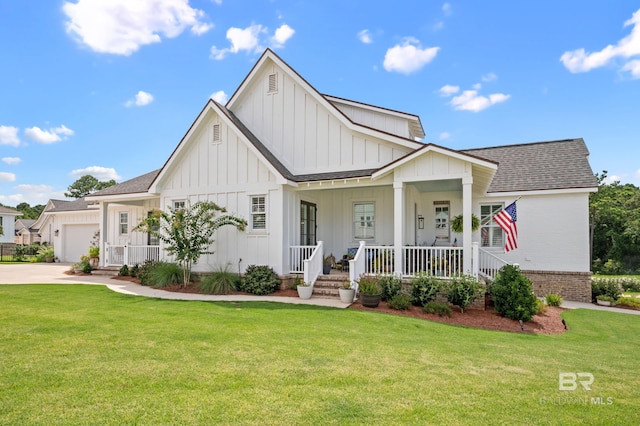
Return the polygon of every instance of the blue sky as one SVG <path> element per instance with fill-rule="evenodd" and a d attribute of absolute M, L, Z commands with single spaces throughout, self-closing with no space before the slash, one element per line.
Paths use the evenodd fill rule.
<path fill-rule="evenodd" d="M 62 198 L 69 185 L 84 174 L 123 181 L 161 167 L 210 97 L 223 102 L 236 89 L 266 47 L 270 47 L 322 93 L 420 115 L 427 136 L 424 141 L 458 149 L 580 137 L 586 140 L 594 173 L 607 170 L 612 178 L 640 186 L 640 1 L 585 2 L 572 0 L 531 2 L 398 0 L 393 2 L 337 0 L 309 1 L 163 0 L 116 0 L 22 1 L 0 0 L 0 203 L 13 207 L 21 202 L 44 204 L 49 198 Z"/>

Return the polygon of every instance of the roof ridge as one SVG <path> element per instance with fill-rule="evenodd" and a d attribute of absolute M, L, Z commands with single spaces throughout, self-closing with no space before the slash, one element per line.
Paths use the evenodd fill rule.
<path fill-rule="evenodd" d="M 538 145 L 545 144 L 549 144 L 566 142 L 573 141 L 580 141 L 584 142 L 583 137 L 577 138 L 569 138 L 563 139 L 542 141 L 528 142 L 512 144 L 501 145 L 491 146 L 472 148 L 461 149 L 458 151 L 463 151 L 465 152 L 477 150 L 497 149 L 501 148 Z"/>

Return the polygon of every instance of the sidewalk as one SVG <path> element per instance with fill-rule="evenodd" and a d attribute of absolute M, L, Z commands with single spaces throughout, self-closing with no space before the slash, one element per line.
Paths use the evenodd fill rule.
<path fill-rule="evenodd" d="M 70 268 L 71 264 L 57 264 L 36 263 L 32 264 L 10 264 L 6 265 L 0 264 L 0 284 L 81 284 L 106 285 L 110 290 L 124 294 L 174 300 L 226 301 L 254 301 L 312 305 L 337 308 L 347 308 L 350 304 L 343 303 L 338 299 L 314 297 L 310 299 L 302 299 L 294 297 L 261 296 L 241 295 L 209 295 L 172 292 L 150 288 L 126 281 L 115 280 L 107 276 L 92 275 L 78 276 L 65 274 Z"/>
<path fill-rule="evenodd" d="M 0 284 L 82 284 L 105 285 L 113 291 L 125 294 L 173 300 L 230 301 L 255 301 L 313 305 L 338 308 L 346 308 L 351 304 L 346 304 L 337 299 L 314 297 L 307 300 L 294 297 L 261 296 L 241 295 L 209 295 L 172 292 L 150 288 L 126 281 L 115 280 L 110 277 L 95 275 L 78 276 L 64 274 L 70 269 L 71 264 L 57 264 L 35 263 L 33 264 L 0 264 Z M 640 311 L 636 310 L 625 309 L 571 301 L 564 301 L 561 306 L 570 309 L 586 309 L 612 312 L 635 315 L 640 315 Z"/>

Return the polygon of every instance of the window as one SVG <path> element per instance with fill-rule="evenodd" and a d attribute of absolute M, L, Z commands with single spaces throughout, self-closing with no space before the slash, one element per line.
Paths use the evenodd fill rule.
<path fill-rule="evenodd" d="M 254 230 L 262 230 L 266 229 L 266 196 L 252 196 L 251 199 L 251 228 Z"/>
<path fill-rule="evenodd" d="M 183 209 L 186 207 L 186 203 L 185 200 L 173 200 L 172 203 L 172 207 L 173 211 L 177 211 L 178 210 Z"/>
<path fill-rule="evenodd" d="M 120 235 L 124 235 L 128 234 L 128 213 L 126 212 L 120 212 L 119 215 L 119 233 Z"/>
<path fill-rule="evenodd" d="M 353 235 L 355 240 L 371 240 L 375 239 L 375 203 L 354 203 L 353 230 Z"/>
<path fill-rule="evenodd" d="M 480 219 L 481 227 L 481 247 L 490 247 L 503 248 L 503 231 L 493 219 L 494 216 L 503 209 L 503 204 L 494 204 L 490 205 L 481 205 L 481 215 Z"/>
<path fill-rule="evenodd" d="M 436 242 L 449 242 L 450 239 L 449 234 L 449 221 L 450 217 L 449 212 L 449 201 L 434 201 L 435 209 L 435 236 Z"/>
<path fill-rule="evenodd" d="M 278 91 L 277 78 L 277 74 L 275 73 L 273 74 L 269 74 L 268 79 L 268 93 L 273 93 Z"/>
<path fill-rule="evenodd" d="M 160 244 L 159 238 L 158 236 L 148 232 L 147 236 L 148 236 L 147 240 L 147 245 L 154 246 L 156 246 Z M 155 225 L 151 228 L 155 231 L 159 231 L 159 225 Z M 148 212 L 147 217 L 152 217 L 154 213 L 152 211 Z"/>
<path fill-rule="evenodd" d="M 218 143 L 221 142 L 221 133 L 220 124 L 213 124 L 212 127 L 211 141 L 214 143 Z"/>

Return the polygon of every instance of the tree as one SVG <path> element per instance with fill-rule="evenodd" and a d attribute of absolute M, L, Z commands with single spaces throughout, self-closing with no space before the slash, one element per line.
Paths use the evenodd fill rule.
<path fill-rule="evenodd" d="M 22 202 L 17 205 L 15 209 L 23 213 L 22 219 L 37 219 L 40 215 L 43 210 L 44 210 L 45 206 L 41 204 L 36 205 L 32 207 L 26 202 Z"/>
<path fill-rule="evenodd" d="M 96 178 L 90 175 L 84 175 L 78 179 L 68 187 L 69 192 L 67 192 L 63 195 L 70 198 L 81 198 L 87 195 L 106 188 L 115 185 L 116 181 L 112 179 L 108 181 L 100 181 Z"/>
<path fill-rule="evenodd" d="M 243 232 L 248 222 L 241 218 L 233 215 L 224 215 L 218 216 L 219 213 L 227 213 L 225 209 L 212 202 L 200 201 L 189 207 L 167 211 L 154 210 L 151 216 L 144 219 L 135 227 L 134 231 L 139 230 L 157 236 L 165 245 L 165 249 L 182 267 L 184 276 L 183 285 L 187 285 L 190 281 L 191 267 L 198 262 L 201 255 L 206 254 L 213 254 L 211 247 L 214 242 L 213 236 L 216 230 L 225 225 L 230 225 Z"/>

